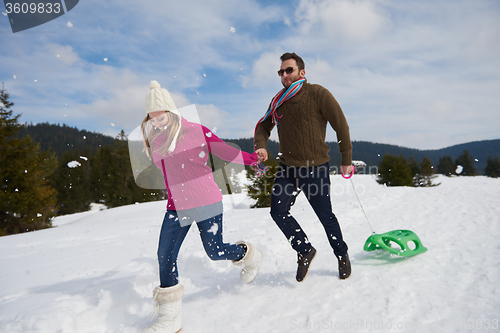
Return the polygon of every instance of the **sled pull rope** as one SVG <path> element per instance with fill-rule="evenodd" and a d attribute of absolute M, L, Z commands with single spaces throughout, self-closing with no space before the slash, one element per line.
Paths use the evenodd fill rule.
<path fill-rule="evenodd" d="M 366 219 L 371 230 L 374 235 L 375 233 L 375 232 L 372 227 L 366 213 L 365 212 L 360 200 L 357 193 L 353 182 L 352 177 L 350 178 L 349 178 L 355 194 L 362 211 Z"/>

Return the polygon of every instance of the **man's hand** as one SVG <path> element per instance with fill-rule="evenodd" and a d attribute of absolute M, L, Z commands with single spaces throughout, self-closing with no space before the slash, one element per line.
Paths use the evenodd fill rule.
<path fill-rule="evenodd" d="M 259 158 L 259 162 L 263 162 L 267 161 L 268 157 L 268 154 L 266 149 L 264 148 L 260 148 L 255 151 L 257 154 Z"/>
<path fill-rule="evenodd" d="M 340 168 L 341 174 L 347 177 L 349 177 L 353 171 L 353 167 L 352 165 L 344 166 L 346 165 L 341 165 Z"/>

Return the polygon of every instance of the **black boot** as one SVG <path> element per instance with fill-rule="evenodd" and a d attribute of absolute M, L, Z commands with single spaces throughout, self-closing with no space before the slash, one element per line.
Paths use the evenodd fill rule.
<path fill-rule="evenodd" d="M 347 279 L 351 274 L 351 266 L 348 253 L 346 251 L 346 254 L 338 257 L 338 261 L 339 275 L 340 279 Z"/>
<path fill-rule="evenodd" d="M 307 276 L 310 265 L 314 258 L 316 254 L 316 250 L 313 246 L 309 253 L 307 253 L 303 255 L 299 253 L 298 254 L 298 262 L 297 260 L 298 265 L 296 277 L 297 282 L 302 282 L 306 277 Z"/>

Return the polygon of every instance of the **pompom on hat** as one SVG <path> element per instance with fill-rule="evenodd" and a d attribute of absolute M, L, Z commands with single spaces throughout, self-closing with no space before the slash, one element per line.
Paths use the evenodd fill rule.
<path fill-rule="evenodd" d="M 149 87 L 150 89 L 146 96 L 145 102 L 146 108 L 146 113 L 150 114 L 149 113 L 157 111 L 167 111 L 177 115 L 180 121 L 181 116 L 170 94 L 166 89 L 162 88 L 160 84 L 155 80 L 151 80 Z M 179 126 L 171 143 L 168 149 L 169 152 L 173 152 L 175 149 L 177 139 L 179 135 L 180 130 L 180 126 Z"/>

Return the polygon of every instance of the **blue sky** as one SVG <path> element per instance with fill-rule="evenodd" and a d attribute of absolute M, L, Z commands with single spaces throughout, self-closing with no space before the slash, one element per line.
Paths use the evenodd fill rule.
<path fill-rule="evenodd" d="M 46 24 L 13 34 L 4 7 L 0 7 L 0 78 L 14 103 L 13 112 L 22 114 L 21 121 L 59 123 L 114 136 L 122 129 L 130 133 L 145 117 L 144 100 L 150 80 L 157 80 L 170 91 L 178 107 L 195 104 L 202 123 L 224 138 L 252 137 L 255 124 L 265 112 L 270 100 L 282 86 L 276 72 L 280 65 L 279 56 L 288 51 L 296 52 L 305 59 L 307 81 L 327 87 L 341 104 L 350 126 L 352 140 L 363 140 L 422 149 L 437 149 L 465 142 L 499 138 L 500 110 L 500 2 L 496 0 L 303 0 L 281 1 L 248 0 L 180 1 L 81 0 L 72 11 Z M 327 140 L 335 141 L 335 133 L 329 129 Z"/>

